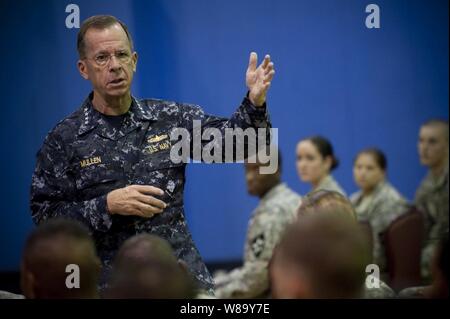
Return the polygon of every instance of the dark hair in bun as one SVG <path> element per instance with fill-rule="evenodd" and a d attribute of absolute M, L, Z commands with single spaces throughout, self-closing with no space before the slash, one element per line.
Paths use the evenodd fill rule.
<path fill-rule="evenodd" d="M 322 156 L 323 158 L 330 157 L 332 160 L 331 168 L 330 169 L 331 171 L 335 169 L 339 166 L 339 160 L 335 157 L 333 147 L 330 141 L 324 137 L 322 136 L 316 135 L 318 136 L 313 136 L 306 139 L 307 140 L 311 142 L 317 149 Z"/>

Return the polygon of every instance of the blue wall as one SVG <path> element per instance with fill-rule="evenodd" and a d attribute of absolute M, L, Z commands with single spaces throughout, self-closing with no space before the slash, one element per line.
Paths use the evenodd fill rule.
<path fill-rule="evenodd" d="M 410 199 L 425 171 L 419 164 L 416 152 L 417 133 L 420 123 L 431 117 L 448 117 L 449 54 L 448 31 L 448 1 L 376 0 L 309 0 L 297 1 L 263 0 L 229 1 L 209 0 L 97 1 L 78 0 L 82 20 L 94 14 L 113 14 L 129 25 L 140 57 L 133 92 L 137 97 L 156 97 L 201 104 L 208 113 L 227 116 L 237 107 L 245 93 L 245 74 L 249 52 L 270 53 L 276 64 L 277 74 L 270 91 L 269 106 L 274 127 L 279 128 L 279 143 L 284 156 L 284 180 L 303 195 L 309 188 L 298 180 L 295 169 L 295 145 L 300 138 L 319 133 L 330 137 L 342 162 L 335 175 L 349 193 L 355 190 L 351 172 L 352 158 L 359 149 L 373 145 L 379 146 L 388 154 L 390 181 Z M 2 207 L 0 214 L 0 270 L 17 270 L 24 239 L 32 227 L 28 205 L 30 181 L 35 162 L 34 156 L 47 132 L 61 119 L 79 106 L 91 88 L 79 75 L 76 66 L 76 29 L 65 28 L 65 8 L 69 1 L 23 1 L 1 0 L 0 5 L 1 41 L 1 60 L 0 85 L 2 97 L 0 177 L 2 182 L 0 192 Z M 188 221 L 195 240 L 206 262 L 241 258 L 248 218 L 257 201 L 246 194 L 242 165 L 233 164 L 219 165 L 194 164 L 189 166 L 185 198 Z M 375 2 L 381 8 L 381 30 L 365 28 L 365 5 Z"/>

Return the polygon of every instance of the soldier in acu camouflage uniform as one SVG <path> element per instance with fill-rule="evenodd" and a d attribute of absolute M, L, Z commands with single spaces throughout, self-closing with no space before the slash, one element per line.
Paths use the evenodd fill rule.
<path fill-rule="evenodd" d="M 449 141 L 449 136 L 448 121 L 438 120 L 432 120 L 423 124 L 420 130 L 419 136 L 418 149 L 421 163 L 429 168 L 429 172 L 420 185 L 416 193 L 415 200 L 415 204 L 425 215 L 426 238 L 422 252 L 422 275 L 426 283 L 429 282 L 431 273 L 430 270 L 430 265 L 437 243 L 447 235 L 448 237 L 449 223 L 449 163 L 448 159 Z"/>
<path fill-rule="evenodd" d="M 355 182 L 359 186 L 361 190 L 351 195 L 350 199 L 355 208 L 359 222 L 365 221 L 369 222 L 372 230 L 373 240 L 373 263 L 377 264 L 380 269 L 382 279 L 386 281 L 387 268 L 384 244 L 382 240 L 384 234 L 393 221 L 408 211 L 409 206 L 407 202 L 400 194 L 386 179 L 387 160 L 382 151 L 373 148 L 364 150 L 359 153 L 356 158 L 353 169 Z"/>
<path fill-rule="evenodd" d="M 301 202 L 301 198 L 285 184 L 281 182 L 281 156 L 279 156 L 278 169 L 274 174 L 262 174 L 260 170 L 262 163 L 246 163 L 245 168 L 247 185 L 249 194 L 260 197 L 260 202 L 257 208 L 253 211 L 248 228 L 243 265 L 228 273 L 218 272 L 214 278 L 216 285 L 216 295 L 221 298 L 259 298 L 267 296 L 269 287 L 268 266 L 273 250 L 280 239 L 287 225 L 295 218 L 297 209 Z"/>
<path fill-rule="evenodd" d="M 200 120 L 203 128 L 218 128 L 223 135 L 225 128 L 271 128 L 265 103 L 265 96 L 274 74 L 273 65 L 268 55 L 258 68 L 256 54 L 252 52 L 246 80 L 249 90 L 248 95 L 229 120 L 205 114 L 202 109 L 196 106 L 152 99 L 139 100 L 131 96 L 130 87 L 136 67 L 137 55 L 133 50 L 131 38 L 124 24 L 112 16 L 94 16 L 84 22 L 78 34 L 79 70 L 82 76 L 92 83 L 93 91 L 79 109 L 63 120 L 48 134 L 37 156 L 37 162 L 31 185 L 31 207 L 33 220 L 38 223 L 57 216 L 63 216 L 81 221 L 89 227 L 104 267 L 104 282 L 113 257 L 121 244 L 128 238 L 138 233 L 151 233 L 166 239 L 171 245 L 178 258 L 186 262 L 201 288 L 211 292 L 213 287 L 212 279 L 201 258 L 188 230 L 184 216 L 183 191 L 185 180 L 185 163 L 172 163 L 170 156 L 172 144 L 170 133 L 173 128 L 185 128 L 192 134 L 194 120 Z"/>

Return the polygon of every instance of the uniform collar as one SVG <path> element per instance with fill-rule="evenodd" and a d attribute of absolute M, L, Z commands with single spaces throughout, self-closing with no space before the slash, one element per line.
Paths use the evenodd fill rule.
<path fill-rule="evenodd" d="M 280 182 L 269 190 L 261 199 L 261 203 L 265 203 L 270 200 L 279 193 L 286 188 L 286 184 L 282 182 Z"/>
<path fill-rule="evenodd" d="M 389 185 L 386 179 L 385 179 L 381 181 L 380 181 L 368 195 L 364 196 L 363 191 L 361 190 L 356 193 L 358 195 L 355 195 L 355 200 L 356 202 L 360 201 L 363 197 L 369 197 L 373 198 L 377 196 L 385 187 Z"/>
<path fill-rule="evenodd" d="M 87 98 L 86 98 L 81 107 L 82 115 L 82 121 L 80 127 L 78 131 L 78 135 L 81 135 L 90 131 L 99 126 L 100 130 L 103 134 L 101 135 L 109 135 L 106 137 L 111 137 L 111 132 L 107 132 L 106 124 L 100 112 L 97 111 L 93 106 L 92 102 L 93 92 L 91 92 Z M 118 132 L 119 136 L 125 134 L 129 131 L 141 125 L 142 121 L 156 121 L 157 119 L 156 115 L 148 108 L 144 108 L 143 103 L 139 101 L 133 96 L 131 96 L 132 102 L 130 108 L 127 113 L 129 114 L 129 122 L 124 132 Z"/>
<path fill-rule="evenodd" d="M 325 188 L 330 185 L 335 184 L 335 181 L 331 174 L 329 174 L 321 181 L 317 187 L 317 189 L 320 189 Z"/>
<path fill-rule="evenodd" d="M 438 176 L 437 177 L 433 175 L 431 171 L 429 171 L 427 175 L 427 179 L 432 186 L 438 188 L 443 186 L 447 182 L 449 173 L 449 165 L 448 160 L 442 173 Z"/>
<path fill-rule="evenodd" d="M 389 186 L 389 184 L 387 180 L 385 179 L 381 181 L 375 186 L 375 187 L 372 193 L 375 194 L 377 194 L 387 186 Z"/>

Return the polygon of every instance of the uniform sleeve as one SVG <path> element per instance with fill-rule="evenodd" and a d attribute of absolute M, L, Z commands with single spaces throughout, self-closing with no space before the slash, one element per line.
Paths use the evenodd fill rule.
<path fill-rule="evenodd" d="M 262 295 L 269 289 L 268 268 L 268 261 L 259 260 L 245 263 L 243 267 L 234 270 L 229 274 L 231 278 L 226 285 L 216 288 L 215 293 L 216 297 L 221 298 L 254 298 Z"/>
<path fill-rule="evenodd" d="M 373 221 L 375 228 L 380 234 L 384 233 L 395 220 L 407 212 L 409 208 L 409 204 L 404 200 L 393 199 L 389 198 L 385 198 L 384 200 L 377 203 L 373 209 L 375 213 L 371 213 L 375 216 Z"/>
<path fill-rule="evenodd" d="M 50 133 L 47 137 L 37 155 L 37 164 L 32 178 L 30 207 L 32 212 L 32 219 L 37 224 L 54 217 L 63 217 L 77 220 L 93 230 L 102 231 L 107 231 L 111 226 L 112 221 L 106 205 L 106 195 L 83 201 L 76 201 L 76 189 L 74 177 L 70 175 L 70 162 L 62 146 L 63 144 L 55 134 Z"/>
<path fill-rule="evenodd" d="M 272 257 L 273 251 L 280 239 L 286 227 L 286 222 L 281 222 L 273 219 L 267 221 L 263 224 L 267 225 L 258 237 L 258 242 L 250 243 L 251 247 L 246 248 L 251 250 L 249 258 L 244 263 L 242 267 L 235 269 L 226 275 L 221 279 L 225 283 L 221 286 L 216 288 L 215 293 L 218 298 L 251 298 L 260 297 L 269 290 L 269 281 L 268 266 Z"/>
<path fill-rule="evenodd" d="M 182 104 L 181 117 L 182 126 L 188 129 L 192 137 L 198 132 L 201 132 L 202 142 L 200 146 L 209 148 L 211 150 L 221 148 L 221 153 L 218 159 L 229 162 L 243 159 L 253 154 L 257 150 L 258 144 L 258 137 L 261 138 L 261 143 L 265 141 L 265 145 L 269 145 L 271 137 L 271 124 L 266 104 L 260 107 L 255 107 L 250 101 L 248 97 L 245 97 L 241 104 L 229 119 L 206 114 L 199 106 Z M 231 146 L 236 150 L 243 150 L 243 152 L 234 152 L 243 155 L 232 158 L 225 157 L 225 149 Z M 251 139 L 245 138 L 246 132 L 250 133 L 253 132 L 257 134 L 253 144 Z M 232 134 L 239 134 L 241 138 L 237 138 L 229 139 L 230 143 L 226 143 L 226 137 Z M 191 153 L 193 158 L 197 160 L 195 149 Z M 220 132 L 220 138 L 216 138 L 216 134 Z M 201 130 L 196 130 L 199 126 L 200 123 Z M 241 134 L 239 129 L 243 130 L 243 134 Z M 234 131 L 226 129 L 235 129 Z M 191 151 L 193 146 L 191 142 Z M 246 130 L 250 128 L 254 130 Z"/>

